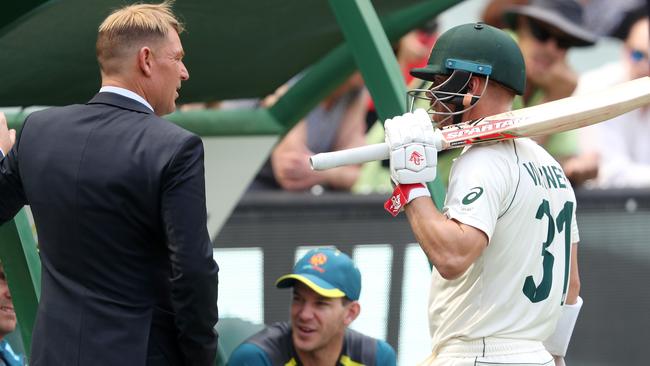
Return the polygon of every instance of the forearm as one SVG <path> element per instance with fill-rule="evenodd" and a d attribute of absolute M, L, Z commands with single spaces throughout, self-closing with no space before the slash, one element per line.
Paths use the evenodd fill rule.
<path fill-rule="evenodd" d="M 438 211 L 429 197 L 422 197 L 414 200 L 405 207 L 405 211 L 417 240 L 430 261 L 444 278 L 449 279 L 456 278 L 466 271 L 476 258 L 481 254 L 487 240 L 482 233 L 476 229 L 448 218 Z"/>
<path fill-rule="evenodd" d="M 351 166 L 346 166 L 323 171 L 322 182 L 327 185 L 334 189 L 343 190 L 350 190 L 352 186 L 356 183 L 360 173 L 360 165 L 353 165 Z"/>
<path fill-rule="evenodd" d="M 604 186 L 609 187 L 621 187 L 635 188 L 650 187 L 650 165 L 646 164 L 639 164 L 633 163 L 626 159 L 609 159 L 609 162 L 603 164 L 599 173 L 602 175 L 599 178 Z"/>
<path fill-rule="evenodd" d="M 358 165 L 340 167 L 323 171 L 316 171 L 309 169 L 295 169 L 292 167 L 286 167 L 283 162 L 277 164 L 274 168 L 274 174 L 278 183 L 283 189 L 291 191 L 297 191 L 306 190 L 316 185 L 324 185 L 339 190 L 350 190 L 359 177 L 360 169 Z"/>
<path fill-rule="evenodd" d="M 576 304 L 578 297 L 580 293 L 580 289 L 581 285 L 578 267 L 578 244 L 574 242 L 571 246 L 571 255 L 570 272 L 569 287 L 566 298 L 565 303 L 571 305 Z"/>

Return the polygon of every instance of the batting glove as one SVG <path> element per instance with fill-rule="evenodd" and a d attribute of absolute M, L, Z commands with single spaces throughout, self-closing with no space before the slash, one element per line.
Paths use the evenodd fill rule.
<path fill-rule="evenodd" d="M 384 124 L 385 132 L 385 141 L 390 147 L 390 170 L 392 180 L 397 184 L 427 183 L 434 180 L 436 176 L 437 151 L 441 149 L 442 142 L 439 130 L 435 132 L 428 114 L 424 109 L 417 109 L 412 113 L 408 113 L 386 120 Z"/>
<path fill-rule="evenodd" d="M 393 217 L 398 215 L 403 210 L 405 205 L 409 203 L 416 198 L 421 197 L 430 197 L 431 195 L 425 184 L 421 183 L 416 183 L 414 184 L 400 184 L 396 186 L 390 198 L 385 202 L 384 207 Z"/>

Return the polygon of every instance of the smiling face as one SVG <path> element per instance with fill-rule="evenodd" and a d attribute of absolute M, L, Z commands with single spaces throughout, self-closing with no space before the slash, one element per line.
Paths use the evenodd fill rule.
<path fill-rule="evenodd" d="M 329 298 L 321 296 L 302 283 L 296 281 L 291 307 L 291 316 L 292 338 L 295 349 L 299 354 L 325 352 L 339 352 L 342 345 L 345 330 L 358 314 L 358 303 L 354 301 L 345 301 L 341 298 Z"/>
<path fill-rule="evenodd" d="M 0 265 L 0 338 L 14 331 L 16 327 L 16 317 L 11 296 L 4 271 L 4 270 Z"/>
<path fill-rule="evenodd" d="M 158 42 L 157 46 L 152 47 L 151 80 L 149 88 L 146 92 L 148 101 L 152 106 L 156 114 L 160 116 L 168 114 L 175 110 L 175 102 L 179 95 L 179 91 L 181 87 L 181 82 L 189 79 L 189 74 L 182 60 L 184 56 L 183 48 L 178 34 L 171 26 L 168 32 L 166 38 Z"/>

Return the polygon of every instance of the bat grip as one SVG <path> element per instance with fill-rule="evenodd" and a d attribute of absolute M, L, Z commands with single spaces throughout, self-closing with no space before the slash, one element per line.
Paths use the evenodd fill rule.
<path fill-rule="evenodd" d="M 342 150 L 333 152 L 321 153 L 314 155 L 310 158 L 310 164 L 313 170 L 324 170 L 347 165 L 359 164 L 371 161 L 388 159 L 390 154 L 388 144 L 384 143 L 377 144 L 373 144 L 350 149 Z"/>

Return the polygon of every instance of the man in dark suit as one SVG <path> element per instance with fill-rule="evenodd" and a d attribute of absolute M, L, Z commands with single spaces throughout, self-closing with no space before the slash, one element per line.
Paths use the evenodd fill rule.
<path fill-rule="evenodd" d="M 178 34 L 183 30 L 167 3 L 127 6 L 112 13 L 99 28 L 97 52 L 102 78 L 101 91 L 86 104 L 54 108 L 32 114 L 26 119 L 13 147 L 0 163 L 0 223 L 11 219 L 24 204 L 31 205 L 38 233 L 42 270 L 42 291 L 33 337 L 31 365 L 215 365 L 217 338 L 214 328 L 217 320 L 217 266 L 212 257 L 212 248 L 206 227 L 205 189 L 202 142 L 200 138 L 160 118 L 173 111 L 181 82 L 190 77 L 182 61 L 184 53 Z"/>

